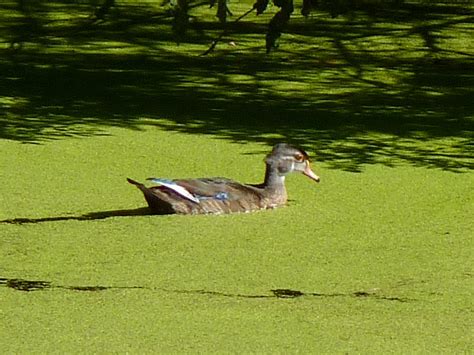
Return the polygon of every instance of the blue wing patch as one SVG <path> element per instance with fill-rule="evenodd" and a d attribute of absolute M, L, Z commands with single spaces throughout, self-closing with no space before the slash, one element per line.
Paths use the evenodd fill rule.
<path fill-rule="evenodd" d="M 225 201 L 229 199 L 229 196 L 227 192 L 219 192 L 213 196 L 206 196 L 198 195 L 196 196 L 200 201 L 205 200 L 215 199 L 221 201 Z"/>
<path fill-rule="evenodd" d="M 221 192 L 217 193 L 214 197 L 218 200 L 225 201 L 223 200 L 228 200 L 229 198 L 228 193 L 226 192 Z"/>

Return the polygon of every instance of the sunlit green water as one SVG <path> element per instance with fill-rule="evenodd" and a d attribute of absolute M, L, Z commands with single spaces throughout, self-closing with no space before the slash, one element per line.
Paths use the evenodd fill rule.
<path fill-rule="evenodd" d="M 1 277 L 5 278 L 1 287 L 4 351 L 62 351 L 80 349 L 87 351 L 283 351 L 438 351 L 467 350 L 472 340 L 469 335 L 472 282 L 471 224 L 473 179 L 471 173 L 461 174 L 404 166 L 396 168 L 370 166 L 361 173 L 342 172 L 317 163 L 314 168 L 323 177 L 320 186 L 300 175 L 288 178 L 290 206 L 274 211 L 223 216 L 119 216 L 102 219 L 76 220 L 72 218 L 89 213 L 138 209 L 145 204 L 139 191 L 126 183 L 124 177 L 223 175 L 250 182 L 258 182 L 263 172 L 263 153 L 267 148 L 257 144 L 238 145 L 203 137 L 178 135 L 150 128 L 139 132 L 116 128 L 106 137 L 59 140 L 41 146 L 2 142 L 3 163 L 2 220 L 26 218 L 23 224 L 2 223 L 1 251 L 2 258 Z M 37 289 L 17 290 L 13 279 L 50 282 Z M 62 220 L 42 221 L 46 217 L 66 217 Z"/>

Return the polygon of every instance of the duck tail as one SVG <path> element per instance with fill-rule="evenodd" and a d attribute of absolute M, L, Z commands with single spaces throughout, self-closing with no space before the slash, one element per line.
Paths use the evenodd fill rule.
<path fill-rule="evenodd" d="M 162 214 L 172 214 L 177 212 L 174 209 L 172 204 L 166 195 L 162 194 L 160 190 L 155 188 L 148 188 L 143 184 L 127 177 L 127 181 L 131 184 L 134 185 L 142 191 L 147 202 L 149 206 L 155 213 Z"/>
<path fill-rule="evenodd" d="M 136 181 L 132 179 L 128 178 L 127 179 L 127 180 L 129 183 L 134 185 L 140 188 L 140 189 L 145 186 L 143 184 Z"/>
<path fill-rule="evenodd" d="M 127 177 L 127 180 L 130 184 L 134 185 L 139 189 L 145 194 L 147 194 L 147 192 L 149 189 L 143 184 L 132 179 L 128 178 Z"/>

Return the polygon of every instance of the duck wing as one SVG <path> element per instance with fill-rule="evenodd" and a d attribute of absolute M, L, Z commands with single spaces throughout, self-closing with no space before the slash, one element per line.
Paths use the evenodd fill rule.
<path fill-rule="evenodd" d="M 169 180 L 165 180 L 157 178 L 151 178 L 151 180 L 159 185 L 154 188 L 159 189 L 161 193 L 172 195 L 177 203 L 175 205 L 180 208 L 184 203 L 186 211 L 177 213 L 220 213 L 243 212 L 251 211 L 267 207 L 267 201 L 263 194 L 263 190 L 249 185 L 242 184 L 230 179 L 219 177 L 211 178 L 183 179 Z"/>
<path fill-rule="evenodd" d="M 258 190 L 248 185 L 238 183 L 238 182 L 226 178 L 217 177 L 213 178 L 185 179 L 175 180 L 176 183 L 184 188 L 195 196 L 201 201 L 203 200 L 214 199 L 222 201 L 235 201 L 243 198 L 247 198 L 251 195 L 258 194 Z"/>
<path fill-rule="evenodd" d="M 205 200 L 213 199 L 221 201 L 233 201 L 259 194 L 259 189 L 249 185 L 242 184 L 226 178 L 218 177 L 212 178 L 181 179 L 171 180 L 157 178 L 150 178 L 148 179 L 165 189 L 171 190 L 190 201 L 197 203 L 201 202 Z"/>
<path fill-rule="evenodd" d="M 158 185 L 149 187 L 128 178 L 129 183 L 136 185 L 143 193 L 147 202 L 151 209 L 158 213 L 199 214 L 207 214 L 212 213 L 216 214 L 238 212 L 248 212 L 261 209 L 274 207 L 264 193 L 263 189 L 249 185 L 241 184 L 232 180 L 224 178 L 176 179 L 178 180 L 171 180 L 155 178 L 149 179 Z"/>

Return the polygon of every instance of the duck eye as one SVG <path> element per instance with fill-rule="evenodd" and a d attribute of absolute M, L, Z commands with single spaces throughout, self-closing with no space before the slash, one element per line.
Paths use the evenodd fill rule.
<path fill-rule="evenodd" d="M 299 162 L 302 162 L 304 158 L 302 154 L 297 153 L 297 154 L 294 155 L 295 160 Z"/>

